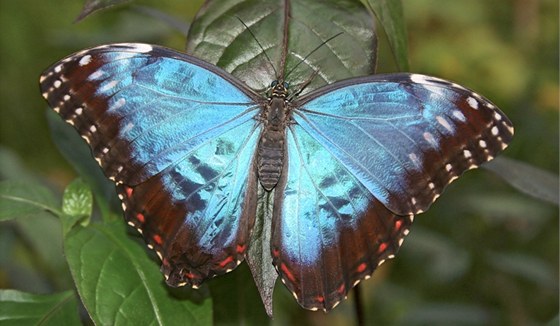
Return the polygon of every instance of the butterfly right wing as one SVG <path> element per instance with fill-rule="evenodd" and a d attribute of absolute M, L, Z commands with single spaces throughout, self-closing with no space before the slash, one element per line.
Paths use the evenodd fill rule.
<path fill-rule="evenodd" d="M 107 176 L 116 183 L 127 221 L 141 232 L 149 246 L 154 248 L 163 261 L 162 269 L 170 285 L 198 285 L 206 278 L 229 271 L 242 260 L 254 218 L 256 203 L 256 178 L 254 172 L 254 154 L 261 126 L 255 118 L 259 108 L 255 101 L 256 96 L 235 78 L 218 68 L 199 60 L 172 50 L 145 44 L 112 44 L 81 51 L 56 63 L 41 76 L 40 84 L 43 95 L 53 109 L 79 132 L 89 145 L 95 158 Z"/>

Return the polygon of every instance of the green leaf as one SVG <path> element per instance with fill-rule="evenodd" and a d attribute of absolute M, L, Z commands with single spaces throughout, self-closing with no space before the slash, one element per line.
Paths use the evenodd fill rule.
<path fill-rule="evenodd" d="M 559 176 L 552 173 L 535 167 L 523 162 L 504 157 L 499 157 L 483 165 L 483 167 L 493 172 L 499 176 L 505 181 L 518 190 L 535 198 L 559 205 Z"/>
<path fill-rule="evenodd" d="M 82 179 L 76 179 L 66 188 L 63 195 L 62 208 L 64 215 L 61 219 L 63 226 L 63 233 L 67 234 L 70 229 L 79 221 L 85 220 L 82 224 L 82 226 L 86 226 L 89 222 L 88 218 L 92 215 L 93 196 L 89 187 Z"/>
<path fill-rule="evenodd" d="M 47 211 L 59 216 L 62 214 L 59 209 L 56 201 L 51 191 L 45 187 L 38 184 L 17 182 L 18 181 L 2 181 L 0 184 L 0 221 L 5 220 L 24 217 Z"/>
<path fill-rule="evenodd" d="M 405 21 L 404 18 L 402 3 L 400 0 L 368 0 L 367 3 L 370 9 L 374 12 L 384 29 L 386 34 L 397 65 L 401 71 L 409 71 L 408 56 L 408 41 Z"/>
<path fill-rule="evenodd" d="M 73 291 L 68 291 L 60 293 L 45 295 L 31 294 L 14 290 L 0 290 L 0 323 L 5 326 L 12 325 L 52 325 L 56 326 L 61 325 L 81 325 L 78 313 L 78 301 Z"/>
<path fill-rule="evenodd" d="M 309 78 L 316 71 L 320 72 L 303 93 L 333 82 L 352 77 L 372 74 L 375 70 L 377 40 L 372 17 L 362 3 L 356 0 L 316 1 L 303 0 L 283 1 L 269 0 L 219 1 L 208 1 L 198 14 L 189 31 L 187 46 L 187 52 L 230 72 L 241 80 L 249 87 L 258 92 L 264 92 L 274 80 L 284 78 L 293 67 L 298 66 L 285 80 L 296 88 Z M 287 49 L 286 64 L 281 63 L 283 48 Z M 318 47 L 320 48 L 300 64 L 301 60 Z M 324 45 L 324 41 L 342 32 L 343 33 Z M 290 38 L 286 42 L 283 37 L 286 29 Z M 237 19 L 238 18 L 249 27 L 250 31 Z M 285 8 L 289 2 L 292 8 Z M 266 56 L 259 44 L 266 50 Z"/>
<path fill-rule="evenodd" d="M 201 290 L 182 289 L 174 292 L 162 282 L 162 276 L 156 263 L 148 257 L 143 247 L 126 234 L 122 220 L 104 224 L 91 224 L 87 228 L 75 227 L 66 237 L 64 247 L 69 265 L 80 296 L 91 317 L 97 325 L 127 324 L 155 324 L 159 325 L 194 324 L 198 325 L 210 324 L 212 319 L 212 305 L 207 293 Z"/>

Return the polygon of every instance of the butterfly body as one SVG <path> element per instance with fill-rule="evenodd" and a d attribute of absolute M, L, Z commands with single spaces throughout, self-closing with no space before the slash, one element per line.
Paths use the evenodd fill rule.
<path fill-rule="evenodd" d="M 229 272 L 245 259 L 257 210 L 257 189 L 274 190 L 270 254 L 281 279 L 304 308 L 329 310 L 336 306 L 359 281 L 369 277 L 378 265 L 394 256 L 408 232 L 415 215 L 425 211 L 441 194 L 446 186 L 464 172 L 492 159 L 511 142 L 513 128 L 506 116 L 487 99 L 459 85 L 433 77 L 406 73 L 369 76 L 340 81 L 292 99 L 283 82 L 275 83 L 267 97 L 258 94 L 232 75 L 213 65 L 176 51 L 152 45 L 131 43 L 105 45 L 78 52 L 56 63 L 40 77 L 41 90 L 49 105 L 85 139 L 107 177 L 115 182 L 126 221 L 141 232 L 148 246 L 154 249 L 162 261 L 162 271 L 169 286 L 198 286 L 206 279 Z"/>
<path fill-rule="evenodd" d="M 285 151 L 285 143 L 286 127 L 290 119 L 289 104 L 286 99 L 287 93 L 287 89 L 283 83 L 274 82 L 271 90 L 271 94 L 263 108 L 260 119 L 263 124 L 263 130 L 260 138 L 257 152 L 258 156 L 258 177 L 261 184 L 265 190 L 270 191 L 276 186 L 282 173 Z"/>

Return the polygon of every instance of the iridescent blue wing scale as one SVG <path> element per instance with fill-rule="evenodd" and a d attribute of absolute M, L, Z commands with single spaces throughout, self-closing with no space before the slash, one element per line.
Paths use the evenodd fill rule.
<path fill-rule="evenodd" d="M 113 44 L 81 51 L 58 62 L 44 73 L 40 80 L 42 93 L 52 108 L 78 131 L 91 147 L 94 156 L 108 177 L 116 183 L 127 221 L 141 232 L 149 246 L 155 249 L 162 260 L 162 269 L 169 284 L 174 286 L 188 284 L 196 287 L 206 278 L 227 272 L 239 264 L 243 257 L 254 218 L 257 182 L 254 171 L 254 153 L 261 127 L 255 117 L 260 110 L 254 99 L 258 97 L 232 76 L 216 67 L 202 61 L 169 49 L 143 44 Z"/>
<path fill-rule="evenodd" d="M 408 231 L 414 215 L 425 211 L 441 193 L 444 187 L 463 173 L 489 160 L 506 147 L 513 135 L 513 128 L 507 117 L 485 98 L 461 86 L 437 78 L 411 74 L 391 74 L 352 79 L 327 86 L 305 96 L 292 104 L 292 122 L 289 127 L 287 143 L 288 161 L 284 170 L 284 176 L 277 188 L 272 245 L 272 252 L 274 263 L 283 281 L 302 305 L 310 309 L 332 309 L 358 281 L 370 275 L 379 264 L 394 255 Z"/>

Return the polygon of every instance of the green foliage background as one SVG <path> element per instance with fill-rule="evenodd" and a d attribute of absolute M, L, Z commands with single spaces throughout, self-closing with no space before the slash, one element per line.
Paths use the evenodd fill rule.
<path fill-rule="evenodd" d="M 520 194 L 486 171 L 476 171 L 452 185 L 430 211 L 419 216 L 397 259 L 384 265 L 364 287 L 368 320 L 373 322 L 409 324 L 462 322 L 468 324 L 528 324 L 558 321 L 558 212 L 556 206 Z M 460 0 L 454 1 L 417 0 L 403 2 L 408 30 L 411 71 L 433 75 L 460 82 L 491 99 L 510 117 L 516 128 L 515 139 L 504 155 L 556 173 L 558 168 L 559 57 L 558 48 L 558 2 L 553 0 Z M 60 194 L 76 175 L 54 147 L 49 135 L 45 113 L 46 106 L 38 91 L 38 76 L 50 64 L 74 51 L 101 43 L 142 41 L 183 49 L 185 44 L 184 36 L 164 23 L 124 6 L 88 17 L 80 24 L 71 24 L 81 9 L 81 3 L 69 0 L 43 1 L 0 1 L 0 141 L 0 178 L 26 180 L 38 177 L 50 188 Z M 32 293 L 52 293 L 72 290 L 72 282 L 62 252 L 62 231 L 58 220 L 46 213 L 0 224 L 0 288 L 13 288 Z M 273 322 L 305 321 L 309 324 L 344 323 L 353 318 L 351 305 L 346 302 L 329 315 L 305 312 L 299 309 L 287 293 L 280 293 L 275 308 L 279 312 Z M 168 0 L 164 1 L 146 0 L 137 3 L 152 6 L 185 22 L 191 21 L 202 1 Z M 378 72 L 397 71 L 388 46 L 380 31 Z M 223 277 L 234 282 L 236 276 Z"/>

